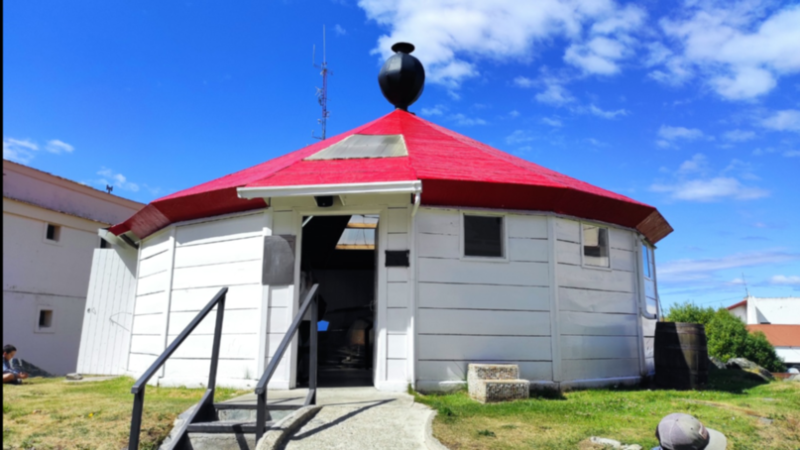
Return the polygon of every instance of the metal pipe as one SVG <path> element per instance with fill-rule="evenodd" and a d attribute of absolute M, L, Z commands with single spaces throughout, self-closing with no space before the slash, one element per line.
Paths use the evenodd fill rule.
<path fill-rule="evenodd" d="M 313 392 L 313 396 L 308 404 L 315 405 L 316 401 L 317 376 L 318 368 L 318 299 L 314 298 L 311 307 L 310 345 L 309 378 L 309 386 L 310 392 Z"/>
<path fill-rule="evenodd" d="M 421 202 L 421 192 L 416 192 L 415 195 L 414 200 L 414 204 L 412 210 L 412 217 L 415 217 L 416 214 Z"/>
<path fill-rule="evenodd" d="M 256 425 L 256 443 L 263 437 L 265 431 L 266 413 L 267 397 L 267 393 L 265 389 L 263 392 L 257 395 Z"/>
<path fill-rule="evenodd" d="M 226 294 L 223 294 L 220 299 L 217 308 L 216 320 L 212 350 L 211 363 L 209 375 L 208 389 L 212 390 L 212 395 L 211 399 L 213 404 L 214 393 L 216 385 L 218 366 L 219 355 L 221 343 L 221 337 L 223 325 L 225 301 L 226 299 Z"/>
<path fill-rule="evenodd" d="M 131 424 L 128 450 L 138 450 L 141 426 L 145 388 L 143 386 L 135 395 L 134 399 Z"/>

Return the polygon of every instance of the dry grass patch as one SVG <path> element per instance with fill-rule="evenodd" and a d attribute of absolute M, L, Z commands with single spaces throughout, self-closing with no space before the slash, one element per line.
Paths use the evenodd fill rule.
<path fill-rule="evenodd" d="M 3 449 L 118 449 L 127 447 L 133 398 L 129 391 L 135 380 L 128 378 L 123 378 L 91 383 L 64 383 L 63 378 L 51 379 L 38 378 L 20 386 L 3 386 Z M 155 449 L 167 436 L 177 415 L 199 401 L 205 391 L 200 389 L 149 387 L 145 399 L 141 439 L 141 449 Z M 246 392 L 227 389 L 217 389 L 216 401 L 222 401 Z"/>
<path fill-rule="evenodd" d="M 800 383 L 775 382 L 765 384 L 736 371 L 722 371 L 712 374 L 710 389 L 703 391 L 684 391 L 633 389 L 584 390 L 507 403 L 483 405 L 471 400 L 465 392 L 446 395 L 417 395 L 417 400 L 439 411 L 434 426 L 434 435 L 449 449 L 536 449 L 569 450 L 593 448 L 586 440 L 592 436 L 606 437 L 630 444 L 639 444 L 648 449 L 658 445 L 654 433 L 659 420 L 671 412 L 683 412 L 697 416 L 705 425 L 725 433 L 733 449 L 774 449 L 797 450 L 800 446 Z"/>

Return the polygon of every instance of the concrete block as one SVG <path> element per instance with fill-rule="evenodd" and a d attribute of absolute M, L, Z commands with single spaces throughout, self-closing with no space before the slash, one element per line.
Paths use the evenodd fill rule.
<path fill-rule="evenodd" d="M 472 398 L 482 403 L 487 403 L 525 399 L 529 398 L 530 385 L 528 380 L 523 380 L 518 379 L 514 380 L 478 380 L 469 383 L 469 393 Z"/>
<path fill-rule="evenodd" d="M 515 380 L 519 378 L 519 369 L 518 365 L 506 364 L 468 364 L 468 384 L 475 380 Z"/>

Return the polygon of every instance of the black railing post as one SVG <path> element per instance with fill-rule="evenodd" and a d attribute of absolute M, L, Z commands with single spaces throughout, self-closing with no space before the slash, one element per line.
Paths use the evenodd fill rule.
<path fill-rule="evenodd" d="M 262 392 L 257 394 L 256 428 L 256 444 L 263 437 L 265 430 L 266 415 L 267 401 L 267 391 L 266 389 Z"/>
<path fill-rule="evenodd" d="M 223 325 L 225 301 L 226 301 L 226 294 L 223 294 L 219 300 L 217 306 L 217 310 L 213 344 L 209 377 L 208 389 L 212 391 L 212 396 L 211 400 L 213 405 L 213 392 L 215 391 L 216 385 L 218 366 L 218 362 L 221 343 L 221 338 Z"/>
<path fill-rule="evenodd" d="M 312 300 L 311 309 L 310 340 L 309 383 L 309 388 L 311 392 L 308 405 L 316 405 L 317 374 L 318 354 L 317 345 L 318 347 L 318 298 L 315 296 L 314 300 Z"/>
<path fill-rule="evenodd" d="M 145 388 L 143 385 L 134 396 L 134 399 L 128 449 L 131 450 L 138 450 L 139 444 L 141 426 Z"/>

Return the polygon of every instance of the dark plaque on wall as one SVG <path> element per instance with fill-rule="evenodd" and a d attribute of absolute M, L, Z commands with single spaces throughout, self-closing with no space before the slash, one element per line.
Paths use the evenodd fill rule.
<path fill-rule="evenodd" d="M 264 240 L 264 258 L 262 284 L 267 285 L 294 285 L 295 256 L 295 248 L 296 236 L 292 235 L 276 235 L 272 236 L 266 236 Z"/>
<path fill-rule="evenodd" d="M 392 251 L 388 250 L 384 253 L 386 254 L 386 258 L 385 267 L 410 267 L 410 254 L 409 250 Z"/>

